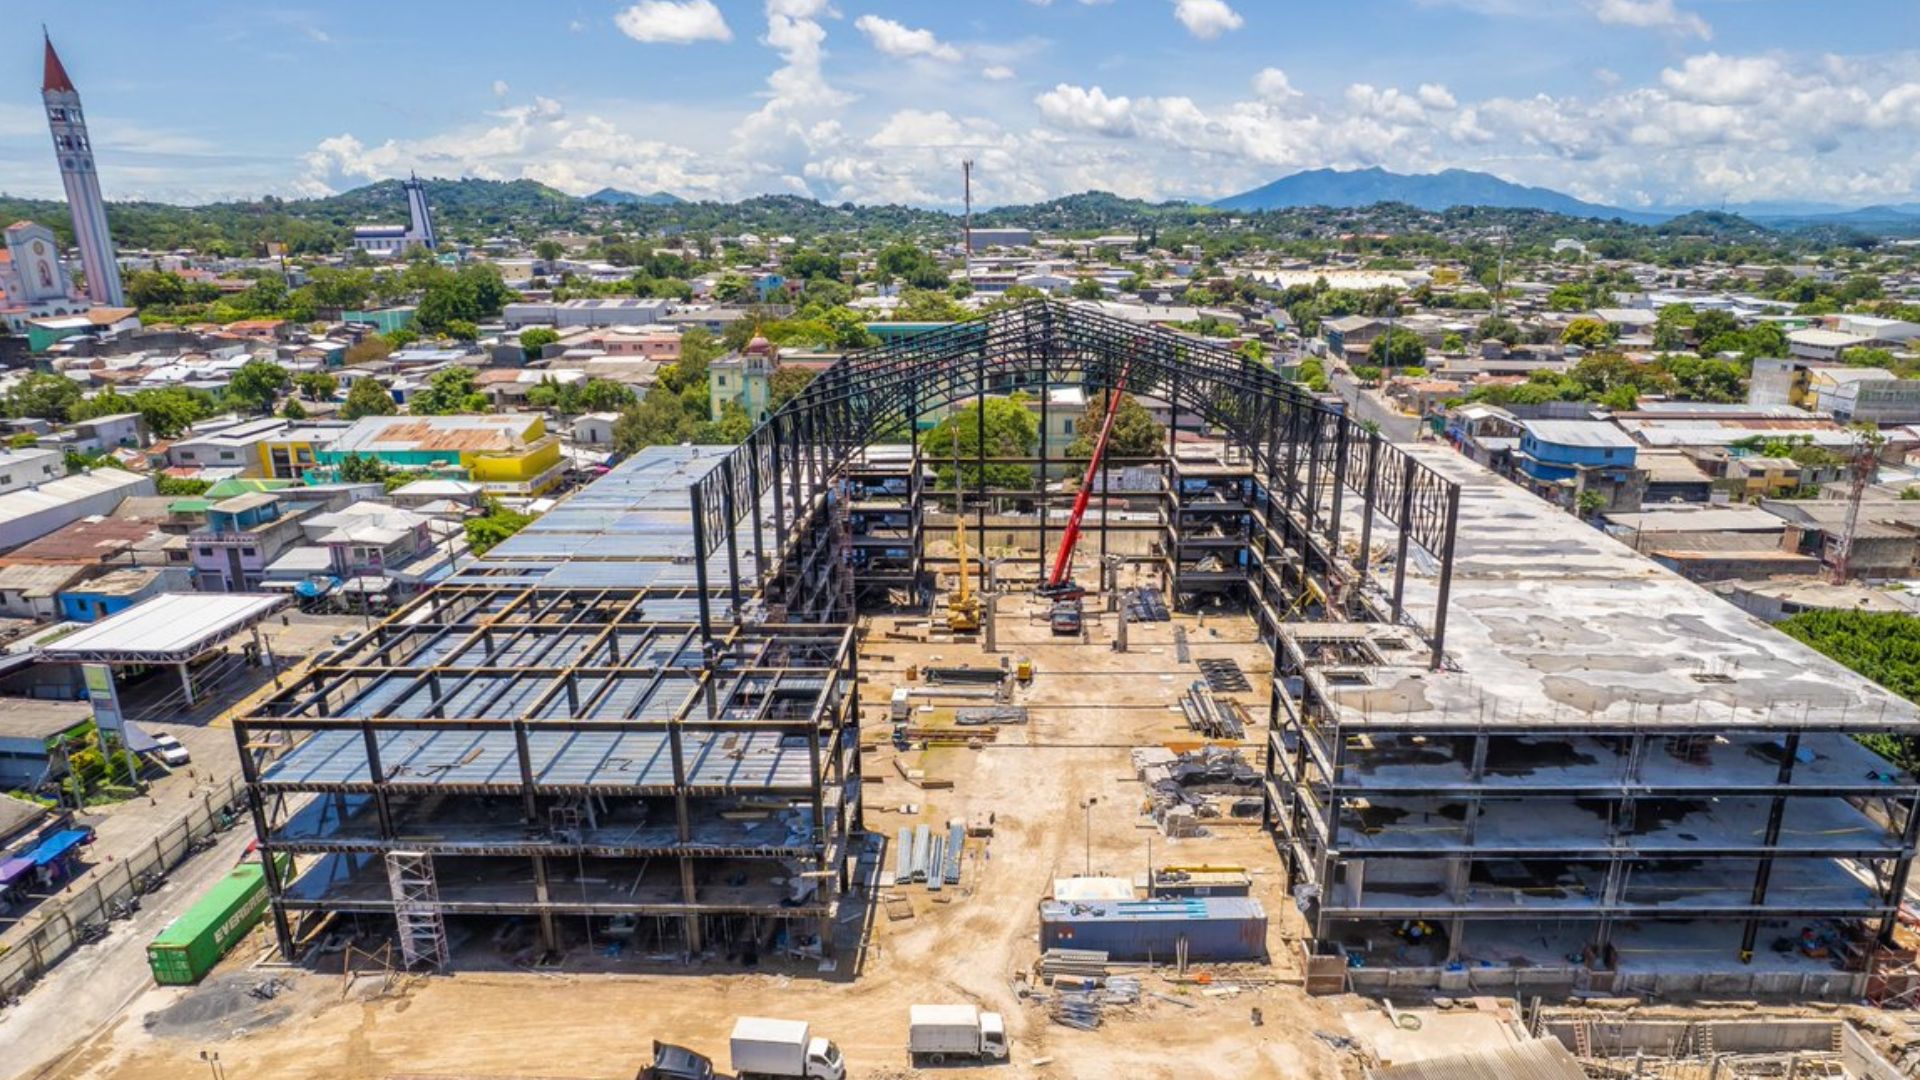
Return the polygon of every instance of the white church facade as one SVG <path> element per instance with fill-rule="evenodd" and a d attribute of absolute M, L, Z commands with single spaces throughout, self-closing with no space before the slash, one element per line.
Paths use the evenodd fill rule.
<path fill-rule="evenodd" d="M 375 257 L 397 257 L 416 246 L 431 251 L 437 248 L 437 240 L 423 183 L 415 175 L 401 184 L 407 200 L 409 225 L 372 225 L 355 227 L 353 237 L 354 248 Z"/>

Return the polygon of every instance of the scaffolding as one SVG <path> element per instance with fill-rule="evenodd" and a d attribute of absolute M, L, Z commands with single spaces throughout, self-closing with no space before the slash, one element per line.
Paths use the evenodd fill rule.
<path fill-rule="evenodd" d="M 425 965 L 436 971 L 444 968 L 448 960 L 447 934 L 431 855 L 423 851 L 389 851 L 386 855 L 386 865 L 403 963 L 409 971 Z"/>

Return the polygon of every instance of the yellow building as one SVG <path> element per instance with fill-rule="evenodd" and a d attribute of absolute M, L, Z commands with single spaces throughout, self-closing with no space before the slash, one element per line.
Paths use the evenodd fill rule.
<path fill-rule="evenodd" d="M 318 424 L 296 424 L 286 430 L 263 437 L 255 446 L 259 456 L 259 475 L 272 478 L 301 479 L 309 471 L 319 466 L 319 452 L 327 448 L 349 428 L 346 423 L 322 423 Z"/>
<path fill-rule="evenodd" d="M 535 496 L 557 486 L 566 470 L 559 437 L 546 432 L 544 417 L 536 413 L 495 415 L 366 417 L 356 422 L 324 448 L 315 448 L 315 458 L 322 465 L 335 470 L 349 454 L 373 458 L 397 469 L 437 477 L 467 480 L 481 484 L 487 493 L 502 496 Z"/>

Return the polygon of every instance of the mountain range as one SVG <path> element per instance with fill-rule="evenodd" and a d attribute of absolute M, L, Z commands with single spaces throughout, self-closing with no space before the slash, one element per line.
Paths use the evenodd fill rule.
<path fill-rule="evenodd" d="M 1243 212 L 1310 207 L 1357 208 L 1392 201 L 1435 212 L 1466 206 L 1540 210 L 1575 217 L 1654 225 L 1704 209 L 1738 215 L 1758 224 L 1787 229 L 1842 225 L 1867 231 L 1920 232 L 1920 202 L 1852 208 L 1830 203 L 1789 200 L 1722 205 L 1717 207 L 1675 206 L 1630 209 L 1588 202 L 1548 188 L 1520 185 L 1484 172 L 1457 169 L 1425 174 L 1402 174 L 1374 167 L 1354 170 L 1320 169 L 1298 172 L 1253 189 L 1208 204 L 1217 209 Z"/>
<path fill-rule="evenodd" d="M 638 194 L 609 187 L 605 187 L 595 192 L 583 197 L 583 201 L 608 205 L 640 205 L 673 206 L 685 204 L 686 200 L 672 193 L 664 191 L 657 191 L 650 194 Z"/>
<path fill-rule="evenodd" d="M 1399 202 L 1427 211 L 1441 211 L 1461 206 L 1484 206 L 1541 210 L 1575 217 L 1623 220 L 1639 224 L 1654 224 L 1675 215 L 1634 211 L 1587 202 L 1551 189 L 1516 184 L 1487 173 L 1453 169 L 1427 174 L 1401 174 L 1374 167 L 1355 170 L 1318 169 L 1298 172 L 1265 185 L 1212 203 L 1215 208 L 1242 212 L 1304 207 L 1357 208 L 1384 202 Z"/>

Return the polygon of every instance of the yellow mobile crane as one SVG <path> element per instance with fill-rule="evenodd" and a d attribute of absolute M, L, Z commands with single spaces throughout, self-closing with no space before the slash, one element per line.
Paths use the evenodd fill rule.
<path fill-rule="evenodd" d="M 954 462 L 956 538 L 958 558 L 958 578 L 957 589 L 949 595 L 947 623 L 950 630 L 957 633 L 969 633 L 978 631 L 980 627 L 981 606 L 978 598 L 973 595 L 970 588 L 968 564 L 970 560 L 966 540 L 966 525 L 964 511 L 964 485 L 959 468 L 957 451 L 958 437 L 956 429 Z"/>

